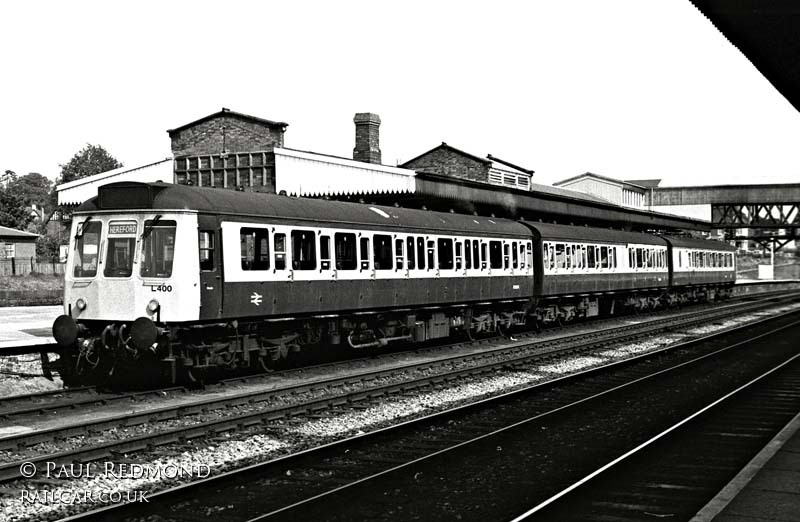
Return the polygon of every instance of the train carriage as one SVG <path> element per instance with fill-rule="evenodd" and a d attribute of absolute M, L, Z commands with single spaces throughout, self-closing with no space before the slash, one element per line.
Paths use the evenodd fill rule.
<path fill-rule="evenodd" d="M 670 267 L 670 285 L 673 289 L 673 294 L 681 301 L 696 300 L 699 294 L 705 299 L 707 294 L 720 295 L 729 295 L 736 278 L 736 270 L 735 247 L 722 242 L 691 238 L 663 236 L 669 245 Z"/>
<path fill-rule="evenodd" d="M 544 223 L 525 223 L 533 233 L 538 249 L 534 262 L 537 270 L 534 293 L 539 299 L 540 320 L 547 322 L 612 313 L 617 305 L 642 309 L 654 308 L 668 285 L 669 274 L 666 242 L 659 237 L 643 233 Z"/>

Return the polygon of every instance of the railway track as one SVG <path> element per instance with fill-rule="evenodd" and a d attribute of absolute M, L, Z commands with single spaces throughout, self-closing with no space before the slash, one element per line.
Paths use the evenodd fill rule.
<path fill-rule="evenodd" d="M 514 400 L 507 396 L 464 411 L 366 437 L 357 438 L 287 458 L 150 498 L 149 505 L 131 505 L 85 515 L 80 520 L 133 520 L 150 513 L 159 513 L 162 519 L 198 520 L 210 512 L 218 512 L 230 521 L 301 520 L 383 520 L 414 519 L 507 520 L 518 514 L 518 520 L 606 520 L 687 519 L 727 481 L 723 476 L 703 494 L 686 495 L 702 489 L 693 483 L 714 470 L 731 477 L 800 407 L 800 396 L 795 389 L 800 378 L 800 355 L 786 341 L 777 355 L 775 332 L 798 331 L 799 322 L 796 315 L 776 326 L 762 329 L 743 342 L 731 343 L 658 363 L 651 358 L 641 367 L 634 366 L 610 376 L 595 372 L 575 379 L 569 390 L 538 391 L 538 398 L 524 391 Z M 695 418 L 705 415 L 706 442 L 698 446 L 691 435 L 669 441 L 673 450 L 655 463 L 652 454 L 635 461 L 629 445 L 643 438 L 656 456 L 663 448 L 654 447 L 662 432 L 668 434 L 689 423 L 683 414 L 667 413 L 665 429 L 650 430 L 666 419 L 628 419 L 627 425 L 607 425 L 620 419 L 621 405 L 661 386 L 680 374 L 668 387 L 667 396 L 720 363 L 720 357 L 735 361 L 743 349 L 773 352 L 774 359 L 765 358 L 756 378 L 733 371 L 724 382 L 739 393 L 761 382 L 757 400 L 736 414 L 745 402 L 729 403 L 728 416 L 709 413 L 708 405 L 725 403 L 712 391 L 692 400 L 693 389 L 682 391 Z M 753 422 L 737 441 L 719 449 L 716 443 L 730 435 L 730 422 L 744 418 Z M 618 483 L 616 473 L 608 475 L 609 463 L 626 462 L 630 478 Z M 764 399 L 782 398 L 783 405 L 770 415 L 757 413 Z M 572 438 L 563 435 L 565 427 L 583 426 L 583 432 Z M 596 480 L 595 489 L 573 496 L 591 480 Z M 649 402 L 659 402 L 666 396 L 654 393 Z M 698 455 L 710 455 L 721 454 L 698 463 Z M 666 482 L 667 476 L 683 478 L 684 482 Z"/>
<path fill-rule="evenodd" d="M 76 453 L 44 456 L 41 461 L 71 461 L 76 459 L 83 461 L 99 458 L 106 458 L 116 453 L 138 451 L 146 452 L 156 445 L 169 444 L 180 444 L 195 437 L 209 437 L 209 433 L 215 434 L 252 425 L 262 430 L 262 423 L 283 419 L 284 423 L 291 424 L 291 418 L 296 415 L 302 415 L 307 418 L 317 416 L 324 417 L 336 412 L 340 413 L 345 409 L 365 409 L 391 395 L 405 395 L 416 396 L 422 391 L 433 389 L 449 380 L 461 378 L 465 375 L 494 372 L 499 368 L 506 368 L 513 372 L 523 371 L 512 369 L 518 364 L 529 364 L 534 356 L 530 356 L 527 361 L 506 361 L 498 363 L 492 367 L 479 367 L 430 377 L 415 384 L 411 383 L 392 384 L 350 394 L 346 397 L 342 396 L 322 399 L 293 405 L 282 409 L 276 408 L 230 419 L 223 419 L 179 430 L 173 430 L 134 440 L 127 440 L 121 445 L 88 448 Z M 643 330 L 639 335 L 648 335 Z M 595 340 L 586 344 L 596 344 Z M 15 478 L 8 474 L 5 478 Z"/>
<path fill-rule="evenodd" d="M 479 376 L 504 368 L 522 367 L 536 363 L 543 364 L 561 357 L 596 351 L 619 342 L 631 342 L 676 328 L 684 328 L 758 308 L 760 302 L 687 316 L 669 317 L 587 334 L 570 335 L 535 343 L 519 343 L 484 349 L 476 353 L 439 357 L 419 363 L 395 364 L 386 369 L 361 371 L 342 377 L 325 377 L 308 382 L 266 390 L 260 389 L 202 399 L 187 396 L 181 404 L 162 407 L 148 408 L 97 418 L 91 417 L 81 422 L 0 437 L 0 450 L 7 450 L 7 464 L 0 464 L 0 481 L 18 478 L 18 463 L 41 452 L 38 446 L 57 440 L 78 439 L 79 444 L 65 452 L 37 456 L 38 461 L 67 462 L 108 457 L 115 453 L 127 453 L 151 446 L 171 443 L 176 440 L 195 438 L 205 433 L 221 433 L 235 429 L 242 424 L 253 425 L 310 412 L 319 412 L 345 402 L 359 401 L 457 380 L 469 376 Z M 108 442 L 101 447 L 82 448 L 84 435 L 133 426 L 145 426 L 150 430 L 156 422 L 169 421 L 196 416 L 185 426 L 172 427 L 163 432 L 147 433 Z M 119 396 L 120 401 L 164 392 L 157 391 Z M 224 415 L 210 414 L 211 420 L 203 420 L 201 415 L 224 409 Z M 34 407 L 17 411 L 36 413 L 46 407 Z M 91 398 L 78 401 L 82 405 L 96 404 L 97 400 Z M 68 403 L 59 407 L 79 407 Z M 169 391 L 182 391 L 178 388 Z"/>

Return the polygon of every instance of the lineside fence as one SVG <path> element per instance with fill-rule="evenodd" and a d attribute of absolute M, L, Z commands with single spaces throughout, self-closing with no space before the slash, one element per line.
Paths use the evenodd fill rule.
<path fill-rule="evenodd" d="M 61 263 L 57 258 L 49 259 L 25 258 L 5 258 L 0 260 L 0 276 L 21 276 L 33 274 L 48 275 L 63 275 L 65 263 Z"/>

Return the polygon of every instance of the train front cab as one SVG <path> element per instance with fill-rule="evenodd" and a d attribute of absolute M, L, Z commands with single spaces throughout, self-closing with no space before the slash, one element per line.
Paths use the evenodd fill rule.
<path fill-rule="evenodd" d="M 54 336 L 60 345 L 71 346 L 77 340 L 83 343 L 98 344 L 98 349 L 114 349 L 120 345 L 133 349 L 148 349 L 156 340 L 152 338 L 157 327 L 166 323 L 198 320 L 199 296 L 197 216 L 194 212 L 142 211 L 76 213 L 73 219 L 69 254 L 65 270 L 64 315 L 59 317 L 54 325 Z"/>

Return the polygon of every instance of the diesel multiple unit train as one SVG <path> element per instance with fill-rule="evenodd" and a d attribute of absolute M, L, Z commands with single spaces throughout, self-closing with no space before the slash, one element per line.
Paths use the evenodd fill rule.
<path fill-rule="evenodd" d="M 59 370 L 67 383 L 123 377 L 136 369 L 154 369 L 169 380 L 198 379 L 216 371 L 272 369 L 292 355 L 339 345 L 362 351 L 395 343 L 416 343 L 461 334 L 469 336 L 525 325 L 540 325 L 729 296 L 735 277 L 734 248 L 719 242 L 606 229 L 540 223 L 158 183 L 121 182 L 104 186 L 74 213 L 64 295 L 65 314 L 56 319 L 52 333 L 62 348 Z"/>

